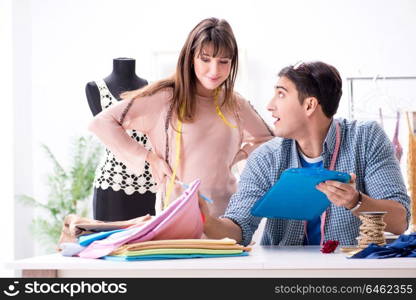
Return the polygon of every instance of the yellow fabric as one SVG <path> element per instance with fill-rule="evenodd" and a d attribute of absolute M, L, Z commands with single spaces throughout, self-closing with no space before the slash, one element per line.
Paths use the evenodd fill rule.
<path fill-rule="evenodd" d="M 227 238 L 222 239 L 189 239 L 167 240 L 161 240 L 142 242 L 122 245 L 111 253 L 116 255 L 125 251 L 133 251 L 143 249 L 170 248 L 193 248 L 216 249 L 240 249 L 245 251 L 249 251 L 252 249 L 249 247 L 245 247 L 237 244 L 235 240 Z"/>
<path fill-rule="evenodd" d="M 407 165 L 407 169 L 409 188 L 410 192 L 411 204 L 411 220 L 410 222 L 412 227 L 411 229 L 413 232 L 416 231 L 416 137 L 413 126 L 411 124 L 411 120 L 416 117 L 414 112 L 410 119 L 408 113 L 406 113 L 407 122 L 408 122 L 409 137 Z"/>
<path fill-rule="evenodd" d="M 135 251 L 149 249 L 175 248 L 176 249 L 186 249 L 195 248 L 202 249 L 223 250 L 240 250 L 248 252 L 252 249 L 251 248 L 240 245 L 198 245 L 194 244 L 178 245 L 173 245 L 165 244 L 167 245 L 159 246 L 146 246 L 134 248 L 126 249 L 115 250 L 111 255 L 124 253 L 126 251 Z"/>
<path fill-rule="evenodd" d="M 171 254 L 238 254 L 244 252 L 241 250 L 218 250 L 210 249 L 188 248 L 184 249 L 168 248 L 161 248 L 157 249 L 149 249 L 133 251 L 126 251 L 120 254 L 114 255 L 117 256 L 139 256 L 150 255 Z"/>
<path fill-rule="evenodd" d="M 241 245 L 235 244 L 237 245 L 219 245 L 211 244 L 213 245 L 205 244 L 207 245 L 189 244 L 185 244 L 181 245 L 177 244 L 166 244 L 162 245 L 145 246 L 135 247 L 121 247 L 117 249 L 111 253 L 112 255 L 124 253 L 130 251 L 136 251 L 148 249 L 158 249 L 167 248 L 184 249 L 195 248 L 202 249 L 223 250 L 240 250 L 248 252 L 252 250 L 251 249 L 250 247 L 245 247 Z"/>

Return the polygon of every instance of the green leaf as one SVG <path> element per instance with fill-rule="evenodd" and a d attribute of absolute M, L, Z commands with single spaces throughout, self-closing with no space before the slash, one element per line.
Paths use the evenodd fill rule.
<path fill-rule="evenodd" d="M 31 225 L 31 229 L 37 241 L 41 243 L 48 251 L 55 250 L 61 232 L 63 219 L 69 214 L 77 214 L 81 216 L 88 216 L 88 207 L 87 202 L 91 195 L 92 191 L 95 172 L 102 154 L 102 146 L 90 136 L 88 137 L 79 137 L 73 140 L 71 147 L 71 155 L 68 160 L 70 164 L 67 172 L 62 166 L 49 147 L 43 144 L 41 145 L 47 157 L 52 162 L 52 171 L 47 174 L 46 188 L 48 191 L 48 197 L 46 203 L 41 202 L 28 195 L 16 195 L 16 197 L 22 204 L 40 209 L 46 213 L 44 217 L 38 217 L 34 219 Z"/>
<path fill-rule="evenodd" d="M 27 195 L 15 195 L 16 199 L 22 204 L 28 206 L 30 206 L 40 208 L 46 208 L 47 210 L 47 206 L 46 206 L 32 197 L 31 197 Z"/>

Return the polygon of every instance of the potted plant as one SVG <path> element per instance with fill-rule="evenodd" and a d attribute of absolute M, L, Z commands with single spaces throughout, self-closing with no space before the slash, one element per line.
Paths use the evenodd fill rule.
<path fill-rule="evenodd" d="M 48 176 L 47 185 L 49 193 L 46 201 L 41 201 L 30 196 L 26 195 L 17 195 L 17 200 L 26 205 L 38 208 L 43 212 L 40 216 L 34 218 L 31 225 L 31 230 L 34 235 L 42 244 L 48 252 L 55 250 L 61 232 L 63 219 L 66 215 L 75 214 L 86 217 L 88 213 L 88 201 L 85 201 L 91 196 L 95 172 L 101 156 L 102 150 L 102 146 L 91 137 L 77 137 L 73 143 L 71 159 L 71 163 L 66 170 L 51 151 L 49 147 L 43 144 L 41 146 L 50 160 L 53 166 L 53 171 Z"/>

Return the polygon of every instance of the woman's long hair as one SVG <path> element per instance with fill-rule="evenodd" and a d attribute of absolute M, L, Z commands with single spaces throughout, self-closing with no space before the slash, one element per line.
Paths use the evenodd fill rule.
<path fill-rule="evenodd" d="M 212 45 L 214 50 L 213 56 L 222 55 L 231 59 L 231 68 L 229 76 L 221 85 L 224 89 L 224 102 L 221 104 L 235 111 L 236 103 L 233 94 L 233 90 L 238 68 L 238 47 L 232 30 L 228 22 L 222 19 L 213 18 L 209 18 L 201 21 L 190 33 L 180 53 L 178 60 L 175 74 L 171 77 L 158 81 L 138 90 L 126 92 L 120 96 L 124 99 L 134 99 L 145 96 L 150 96 L 163 89 L 168 88 L 173 88 L 173 94 L 171 100 L 171 109 L 182 122 L 192 122 L 195 114 L 195 99 L 197 79 L 194 71 L 193 62 L 195 54 L 200 55 L 204 46 L 208 45 Z"/>

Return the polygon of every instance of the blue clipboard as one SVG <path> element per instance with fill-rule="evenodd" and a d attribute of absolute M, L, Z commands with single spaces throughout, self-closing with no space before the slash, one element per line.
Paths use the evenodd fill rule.
<path fill-rule="evenodd" d="M 327 180 L 333 180 L 345 183 L 350 182 L 350 175 L 342 172 L 332 171 L 322 168 L 292 168 L 284 171 L 279 179 L 265 195 L 256 202 L 251 211 L 253 216 L 272 218 L 278 218 L 302 220 L 312 220 L 321 215 L 326 210 L 330 203 L 325 194 L 316 189 L 316 185 Z"/>

